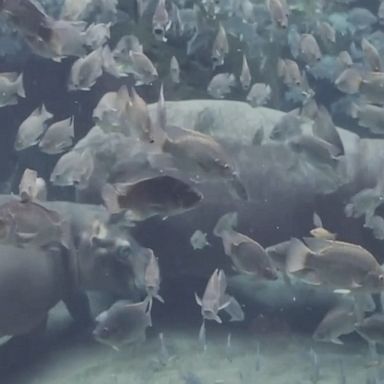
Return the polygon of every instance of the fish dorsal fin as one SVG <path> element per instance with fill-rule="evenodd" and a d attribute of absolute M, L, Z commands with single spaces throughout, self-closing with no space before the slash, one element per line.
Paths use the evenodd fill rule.
<path fill-rule="evenodd" d="M 319 215 L 315 212 L 313 214 L 313 222 L 314 226 L 318 228 L 322 228 L 323 226 L 322 220 L 321 219 Z"/>
<path fill-rule="evenodd" d="M 104 311 L 100 313 L 95 319 L 96 322 L 101 322 L 105 321 L 108 315 L 108 312 L 106 311 Z"/>

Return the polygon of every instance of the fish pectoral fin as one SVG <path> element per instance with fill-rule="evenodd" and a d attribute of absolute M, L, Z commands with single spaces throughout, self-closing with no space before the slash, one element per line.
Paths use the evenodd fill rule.
<path fill-rule="evenodd" d="M 351 285 L 351 288 L 360 288 L 363 286 L 355 281 L 353 281 Z"/>
<path fill-rule="evenodd" d="M 351 290 L 349 289 L 335 289 L 333 292 L 337 294 L 339 294 L 346 295 L 351 293 Z"/>
<path fill-rule="evenodd" d="M 222 324 L 222 321 L 220 317 L 216 314 L 213 319 L 220 324 Z"/>
<path fill-rule="evenodd" d="M 20 232 L 16 232 L 17 241 L 18 240 L 22 242 L 28 242 L 36 238 L 38 234 L 37 232 L 33 233 Z"/>
<path fill-rule="evenodd" d="M 330 341 L 335 344 L 339 345 L 343 345 L 344 343 L 338 338 L 332 338 Z"/>
<path fill-rule="evenodd" d="M 195 292 L 195 299 L 198 305 L 201 306 L 202 306 L 202 301 Z"/>

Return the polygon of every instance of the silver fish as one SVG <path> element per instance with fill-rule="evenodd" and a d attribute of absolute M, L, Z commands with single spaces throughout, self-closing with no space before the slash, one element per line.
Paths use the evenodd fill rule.
<path fill-rule="evenodd" d="M 220 66 L 224 64 L 225 57 L 229 52 L 229 45 L 226 32 L 222 24 L 220 23 L 219 22 L 219 27 L 215 40 L 213 44 L 211 58 L 212 58 L 213 68 L 214 69 L 218 66 Z"/>
<path fill-rule="evenodd" d="M 51 113 L 47 111 L 44 105 L 34 110 L 29 117 L 26 118 L 20 126 L 18 130 L 15 142 L 15 150 L 19 151 L 35 145 L 38 143 L 40 138 L 43 134 L 46 128 L 45 123 L 54 116 Z"/>
<path fill-rule="evenodd" d="M 190 239 L 190 242 L 194 250 L 199 250 L 203 249 L 208 246 L 212 246 L 211 245 L 207 240 L 207 234 L 199 230 L 196 230 L 192 235 Z"/>
<path fill-rule="evenodd" d="M 271 94 L 271 88 L 268 84 L 260 83 L 256 83 L 254 84 L 253 84 L 246 98 L 246 99 L 250 104 L 252 107 L 256 107 L 264 105 L 270 100 Z"/>
<path fill-rule="evenodd" d="M 144 342 L 146 338 L 146 328 L 152 326 L 151 315 L 151 306 L 150 301 L 146 300 L 139 303 L 134 303 L 124 300 L 120 300 L 115 303 L 106 311 L 99 314 L 96 319 L 97 324 L 93 332 L 93 335 L 96 340 L 102 343 L 110 346 L 116 350 L 119 350 L 122 345 L 140 343 Z"/>
<path fill-rule="evenodd" d="M 357 320 L 356 316 L 352 307 L 345 304 L 340 304 L 335 307 L 330 309 L 326 314 L 314 332 L 313 337 L 315 341 L 330 342 L 336 344 L 343 344 L 339 337 L 354 332 Z"/>
<path fill-rule="evenodd" d="M 216 269 L 211 276 L 208 282 L 202 298 L 201 300 L 195 292 L 195 297 L 198 304 L 201 308 L 201 312 L 203 319 L 208 320 L 213 320 L 219 323 L 223 323 L 221 319 L 218 315 L 218 312 L 226 307 L 229 303 L 228 299 L 225 294 L 226 288 L 227 287 L 226 278 L 224 272 L 221 270 Z"/>
<path fill-rule="evenodd" d="M 59 154 L 65 151 L 70 148 L 73 144 L 74 136 L 74 118 L 70 116 L 70 118 L 54 123 L 50 125 L 44 134 L 39 143 L 39 149 L 43 152 L 49 154 Z"/>
<path fill-rule="evenodd" d="M 68 90 L 73 91 L 78 90 L 89 91 L 94 84 L 95 84 L 97 80 L 103 73 L 102 69 L 103 63 L 102 46 L 85 57 L 77 59 L 72 66 L 68 83 Z"/>
<path fill-rule="evenodd" d="M 239 79 L 242 86 L 243 90 L 248 90 L 252 82 L 252 78 L 249 67 L 247 59 L 244 53 L 243 56 L 242 67 Z"/>
<path fill-rule="evenodd" d="M 207 90 L 208 94 L 214 98 L 219 99 L 223 99 L 226 95 L 230 93 L 232 88 L 236 85 L 236 79 L 234 75 L 230 73 L 219 73 L 213 77 L 208 85 Z"/>
<path fill-rule="evenodd" d="M 89 180 L 94 170 L 94 162 L 92 154 L 87 149 L 81 153 L 77 151 L 71 151 L 64 154 L 57 162 L 50 176 L 50 180 L 54 185 L 61 186 L 76 186 L 80 188 L 84 188 L 88 186 Z"/>
<path fill-rule="evenodd" d="M 149 256 L 149 260 L 147 265 L 145 269 L 144 276 L 145 285 L 148 297 L 152 299 L 153 297 L 163 303 L 164 303 L 164 299 L 160 296 L 159 292 L 160 286 L 160 271 L 159 267 L 158 262 L 152 250 L 148 248 Z"/>
<path fill-rule="evenodd" d="M 173 83 L 178 84 L 180 83 L 180 67 L 178 62 L 175 56 L 172 56 L 170 63 L 170 76 Z"/>
<path fill-rule="evenodd" d="M 0 107 L 15 105 L 18 103 L 18 97 L 26 98 L 23 82 L 23 74 L 11 73 L 0 73 Z"/>
<path fill-rule="evenodd" d="M 157 40 L 165 42 L 167 41 L 165 34 L 170 29 L 171 25 L 171 21 L 165 5 L 165 0 L 159 0 L 153 16 L 152 21 L 152 28 L 153 34 Z"/>

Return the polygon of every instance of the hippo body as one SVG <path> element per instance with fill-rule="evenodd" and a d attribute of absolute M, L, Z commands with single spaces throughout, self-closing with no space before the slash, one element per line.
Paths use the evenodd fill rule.
<path fill-rule="evenodd" d="M 67 280 L 68 274 L 63 255 L 59 252 L 54 252 L 20 248 L 9 245 L 0 245 L 0 305 L 2 309 L 0 319 L 0 336 L 26 334 L 37 328 L 46 318 L 48 311 L 62 299 L 67 296 L 68 288 Z"/>

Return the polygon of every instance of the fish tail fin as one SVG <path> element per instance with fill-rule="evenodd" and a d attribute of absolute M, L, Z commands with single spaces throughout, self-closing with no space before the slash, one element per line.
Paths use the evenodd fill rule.
<path fill-rule="evenodd" d="M 121 212 L 121 209 L 118 202 L 118 193 L 114 187 L 110 184 L 106 184 L 102 189 L 101 195 L 105 205 L 110 214 L 116 214 Z"/>
<path fill-rule="evenodd" d="M 16 92 L 20 97 L 25 98 L 26 96 L 24 86 L 23 77 L 23 73 L 21 73 L 18 77 L 15 84 L 16 84 Z"/>
<path fill-rule="evenodd" d="M 238 217 L 237 212 L 232 212 L 226 214 L 219 218 L 213 230 L 214 235 L 218 237 L 221 237 L 225 231 L 230 231 L 237 227 L 238 223 Z"/>
<path fill-rule="evenodd" d="M 306 247 L 303 242 L 296 238 L 292 238 L 290 244 L 287 256 L 286 265 L 286 271 L 290 273 L 301 271 L 307 267 L 308 259 L 309 255 L 312 253 L 309 248 Z"/>

